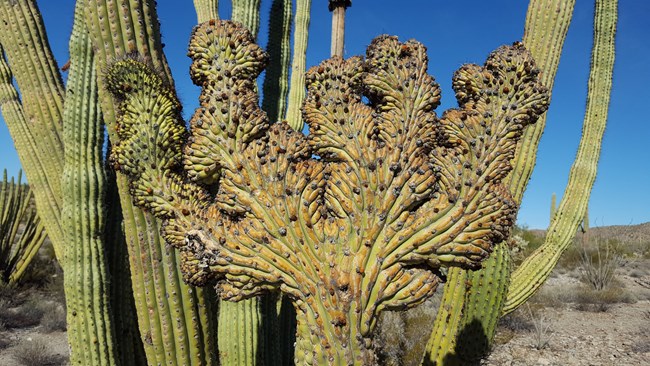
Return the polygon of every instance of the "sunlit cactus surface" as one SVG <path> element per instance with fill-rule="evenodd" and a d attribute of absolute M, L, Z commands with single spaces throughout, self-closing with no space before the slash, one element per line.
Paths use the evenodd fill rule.
<path fill-rule="evenodd" d="M 121 140 L 110 157 L 116 169 L 129 176 L 134 202 L 164 220 L 163 236 L 181 252 L 185 279 L 197 286 L 215 282 L 222 298 L 237 301 L 269 291 L 280 291 L 291 297 L 298 314 L 296 364 L 371 364 L 375 362 L 371 334 L 381 310 L 407 309 L 423 302 L 436 291 L 442 267 L 478 268 L 496 243 L 504 240 L 513 224 L 516 205 L 501 182 L 509 170 L 516 146 L 524 128 L 548 108 L 548 91 L 537 81 L 539 71 L 522 44 L 501 47 L 489 56 L 484 66 L 464 65 L 453 75 L 453 86 L 460 106 L 438 117 L 434 111 L 440 100 L 440 88 L 427 72 L 426 47 L 415 41 L 400 43 L 395 37 L 379 36 L 368 48 L 366 57 L 332 58 L 309 70 L 306 77 L 307 94 L 302 112 L 310 131 L 308 137 L 282 123 L 271 123 L 259 106 L 254 82 L 267 63 L 267 56 L 240 24 L 227 21 L 210 21 L 195 28 L 190 42 L 191 78 L 203 91 L 187 132 L 175 93 L 150 67 L 131 58 L 113 63 L 105 76 L 110 91 L 119 103 L 118 134 Z"/>

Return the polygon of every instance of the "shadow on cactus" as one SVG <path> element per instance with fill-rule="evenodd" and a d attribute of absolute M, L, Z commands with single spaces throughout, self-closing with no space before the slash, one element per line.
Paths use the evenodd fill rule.
<path fill-rule="evenodd" d="M 415 41 L 401 43 L 394 37 L 380 36 L 368 47 L 366 60 L 358 56 L 345 60 L 335 57 L 309 70 L 303 116 L 312 133 L 306 137 L 283 123 L 271 123 L 259 107 L 254 81 L 267 63 L 267 57 L 241 25 L 226 21 L 211 21 L 195 28 L 189 46 L 192 80 L 201 87 L 200 106 L 195 112 L 187 132 L 174 91 L 146 65 L 130 59 L 114 63 L 107 72 L 107 83 L 119 106 L 119 142 L 111 155 L 115 168 L 129 176 L 135 203 L 164 219 L 163 236 L 182 252 L 185 280 L 200 286 L 215 281 L 222 299 L 237 301 L 268 291 L 281 291 L 291 298 L 299 316 L 295 359 L 297 364 L 371 364 L 375 362 L 371 335 L 379 313 L 385 309 L 406 309 L 419 304 L 435 292 L 441 266 L 476 268 L 489 255 L 492 245 L 504 239 L 513 223 L 517 207 L 500 181 L 508 171 L 522 130 L 548 108 L 548 92 L 537 80 L 538 72 L 529 53 L 519 43 L 493 51 L 484 66 L 466 65 L 457 71 L 452 82 L 460 105 L 438 118 L 433 110 L 439 105 L 440 89 L 427 71 L 426 47 Z"/>

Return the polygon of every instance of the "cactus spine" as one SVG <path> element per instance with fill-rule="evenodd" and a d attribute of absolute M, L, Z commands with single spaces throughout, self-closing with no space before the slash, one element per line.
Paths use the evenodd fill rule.
<path fill-rule="evenodd" d="M 13 177 L 8 182 L 6 169 L 4 171 L 2 180 L 0 184 L 0 282 L 12 285 L 17 284 L 25 271 L 43 243 L 46 237 L 43 226 L 35 210 L 29 208 L 33 195 L 29 187 L 21 183 L 22 173 L 20 171 L 16 182 Z M 18 234 L 20 225 L 24 225 L 22 233 Z"/>
<path fill-rule="evenodd" d="M 78 2 L 75 10 L 74 23 L 70 40 L 70 65 L 63 116 L 64 120 L 65 161 L 62 180 L 63 200 L 62 216 L 66 223 L 65 235 L 68 240 L 65 250 L 65 290 L 67 310 L 68 335 L 71 351 L 71 364 L 76 365 L 115 365 L 117 356 L 109 310 L 109 275 L 106 260 L 104 239 L 105 214 L 103 206 L 105 189 L 105 180 L 102 161 L 103 131 L 98 99 L 97 76 L 95 72 L 93 53 L 84 20 L 82 2 Z"/>

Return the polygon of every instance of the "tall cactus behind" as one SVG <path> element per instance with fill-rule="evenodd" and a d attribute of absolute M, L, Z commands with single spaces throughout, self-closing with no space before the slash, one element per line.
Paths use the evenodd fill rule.
<path fill-rule="evenodd" d="M 3 170 L 3 180 L 0 183 L 0 282 L 12 285 L 18 283 L 23 274 L 42 245 L 46 237 L 43 226 L 35 210 L 31 209 L 30 205 L 33 195 L 29 187 L 21 183 L 22 171 L 20 171 L 16 182 L 12 176 L 10 182 L 7 178 L 7 171 Z"/>
<path fill-rule="evenodd" d="M 68 339 L 71 347 L 71 364 L 76 365 L 115 365 L 117 358 L 111 315 L 109 311 L 109 276 L 105 254 L 104 230 L 106 215 L 104 211 L 105 180 L 102 159 L 103 126 L 99 107 L 97 79 L 94 64 L 94 56 L 84 19 L 82 1 L 76 4 L 72 34 L 70 38 L 70 64 L 63 115 L 64 119 L 65 162 L 62 181 L 63 197 L 62 217 L 66 221 L 65 234 L 68 241 L 65 249 L 64 286 L 67 307 Z"/>
<path fill-rule="evenodd" d="M 553 193 L 551 199 L 550 218 L 549 222 L 551 222 L 556 213 L 557 210 L 556 195 L 557 194 Z"/>

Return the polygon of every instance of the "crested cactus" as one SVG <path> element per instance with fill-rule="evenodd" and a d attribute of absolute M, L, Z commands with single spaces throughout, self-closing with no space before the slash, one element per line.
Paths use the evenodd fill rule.
<path fill-rule="evenodd" d="M 115 62 L 108 70 L 106 83 L 119 107 L 117 130 L 120 140 L 111 154 L 114 167 L 129 177 L 134 202 L 163 220 L 162 233 L 166 240 L 180 251 L 185 279 L 200 286 L 216 279 L 222 299 L 237 301 L 278 289 L 290 297 L 299 315 L 295 359 L 298 364 L 371 364 L 374 360 L 371 336 L 379 312 L 385 309 L 406 309 L 422 302 L 436 290 L 441 266 L 477 267 L 496 243 L 506 236 L 514 218 L 515 206 L 501 181 L 510 169 L 509 163 L 524 128 L 547 109 L 547 91 L 538 81 L 534 61 L 520 43 L 491 53 L 485 66 L 465 65 L 454 75 L 454 86 L 461 108 L 447 111 L 440 120 L 433 111 L 440 99 L 438 86 L 426 72 L 427 60 L 424 46 L 414 41 L 399 43 L 395 37 L 378 37 L 368 48 L 366 61 L 358 57 L 344 60 L 336 56 L 311 69 L 306 76 L 308 93 L 302 112 L 312 132 L 308 138 L 281 123 L 270 124 L 264 112 L 259 108 L 253 82 L 267 62 L 266 54 L 254 43 L 252 35 L 235 22 L 211 21 L 195 28 L 190 43 L 191 77 L 202 89 L 201 106 L 192 117 L 188 134 L 173 89 L 148 66 L 132 59 Z M 362 104 L 362 91 L 366 90 L 371 105 Z"/>
<path fill-rule="evenodd" d="M 7 179 L 7 171 L 4 169 L 2 181 L 0 183 L 0 282 L 12 285 L 17 284 L 45 240 L 46 236 L 43 226 L 35 210 L 30 208 L 30 204 L 33 195 L 29 187 L 21 183 L 22 171 L 18 176 L 17 181 Z"/>

